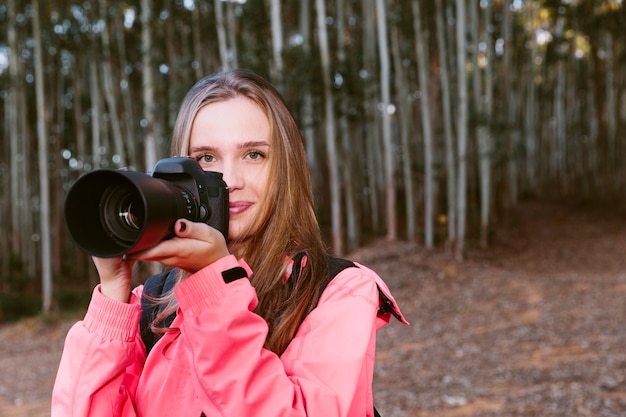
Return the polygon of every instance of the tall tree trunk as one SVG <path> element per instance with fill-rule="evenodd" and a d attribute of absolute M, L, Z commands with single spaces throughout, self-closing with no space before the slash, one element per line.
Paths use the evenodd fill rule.
<path fill-rule="evenodd" d="M 8 17 L 7 15 L 9 54 L 9 80 L 5 110 L 7 114 L 7 121 L 10 157 L 9 161 L 10 169 L 10 185 L 11 205 L 10 214 L 12 229 L 9 237 L 11 250 L 17 253 L 22 244 L 22 236 L 20 226 L 22 224 L 21 217 L 26 214 L 24 196 L 20 192 L 20 185 L 19 181 L 21 177 L 20 166 L 25 163 L 20 136 L 19 110 L 18 105 L 22 93 L 19 88 L 20 84 L 19 62 L 18 58 L 19 54 L 15 24 L 16 20 L 15 0 L 8 0 Z"/>
<path fill-rule="evenodd" d="M 343 196 L 345 200 L 345 215 L 347 233 L 348 251 L 354 250 L 358 247 L 359 239 L 357 221 L 358 215 L 355 200 L 354 182 L 352 177 L 353 169 L 353 158 L 354 154 L 351 150 L 353 145 L 351 140 L 348 119 L 348 100 L 345 86 L 341 84 L 337 95 L 339 119 L 338 122 L 342 153 L 341 154 L 341 175 L 343 192 Z M 336 5 L 337 51 L 337 66 L 340 71 L 347 67 L 345 45 L 345 4 L 343 0 L 337 0 Z M 343 77 L 345 74 L 339 74 Z"/>
<path fill-rule="evenodd" d="M 381 196 L 381 191 L 384 187 L 383 161 L 381 156 L 383 152 L 378 136 L 380 119 L 376 112 L 378 100 L 377 87 L 374 77 L 374 69 L 376 65 L 376 48 L 375 13 L 374 0 L 362 0 L 363 22 L 363 72 L 362 81 L 364 85 L 363 104 L 363 131 L 365 138 L 365 145 L 367 173 L 369 206 L 372 230 L 377 233 L 381 230 L 380 214 L 381 210 L 379 203 Z"/>
<path fill-rule="evenodd" d="M 598 155 L 599 147 L 599 140 L 598 136 L 599 132 L 599 123 L 597 111 L 597 107 L 595 101 L 596 82 L 594 76 L 587 76 L 587 119 L 589 124 L 588 128 L 589 132 L 589 143 L 587 155 L 587 163 L 590 179 L 590 189 L 597 189 L 601 184 Z M 588 63 L 590 67 L 589 72 L 591 75 L 595 72 L 593 68 L 594 60 L 590 59 Z"/>
<path fill-rule="evenodd" d="M 156 132 L 155 88 L 152 66 L 152 32 L 150 26 L 152 19 L 152 4 L 150 0 L 141 0 L 141 40 L 142 74 L 143 108 L 143 115 L 142 126 L 144 129 L 144 154 L 146 169 L 152 170 L 157 161 Z M 155 262 L 151 262 L 148 268 L 151 274 L 158 273 L 161 269 L 161 265 Z"/>
<path fill-rule="evenodd" d="M 407 222 L 407 240 L 414 242 L 417 240 L 416 205 L 414 192 L 415 186 L 412 173 L 412 165 L 413 159 L 410 144 L 410 140 L 412 112 L 408 97 L 410 89 L 406 73 L 403 69 L 400 42 L 400 35 L 398 27 L 395 25 L 392 29 L 392 46 L 393 66 L 398 69 L 394 73 L 394 82 L 398 97 L 398 120 L 400 123 L 400 153 L 401 159 L 403 184 L 405 191 L 405 207 Z"/>
<path fill-rule="evenodd" d="M 473 5 L 471 9 L 474 47 L 474 70 L 473 75 L 475 108 L 478 113 L 478 122 L 476 132 L 478 147 L 478 154 L 480 186 L 480 235 L 479 246 L 485 250 L 488 246 L 488 238 L 491 202 L 491 128 L 491 109 L 492 93 L 491 70 L 491 32 L 490 34 L 492 4 L 489 0 L 484 8 L 485 12 L 484 25 L 480 24 L 477 5 Z M 482 35 L 478 32 L 482 26 Z M 485 45 L 484 49 L 480 45 Z"/>
<path fill-rule="evenodd" d="M 76 56 L 72 73 L 72 88 L 74 93 L 73 96 L 72 107 L 74 123 L 74 133 L 76 140 L 76 154 L 75 156 L 79 164 L 77 168 L 82 169 L 84 165 L 88 160 L 85 134 L 83 126 L 83 108 L 82 104 L 83 86 L 83 82 L 80 70 L 83 66 L 83 62 L 80 56 Z"/>
<path fill-rule="evenodd" d="M 537 180 L 536 167 L 537 140 L 536 137 L 536 87 L 535 83 L 536 79 L 536 69 L 538 54 L 537 44 L 534 38 L 534 31 L 530 43 L 531 54 L 528 66 L 529 66 L 527 91 L 525 127 L 524 131 L 526 152 L 526 189 L 536 193 Z M 529 7 L 529 18 L 532 23 L 535 18 L 534 6 L 532 3 Z"/>
<path fill-rule="evenodd" d="M 239 68 L 239 64 L 238 51 L 236 37 L 237 27 L 236 20 L 235 7 L 234 2 L 230 1 L 226 3 L 227 20 L 227 28 L 228 26 L 227 35 L 228 43 L 230 51 L 229 58 L 232 68 Z"/>
<path fill-rule="evenodd" d="M 617 157 L 618 153 L 617 142 L 617 113 L 616 109 L 620 107 L 617 105 L 616 94 L 617 90 L 615 80 L 614 59 L 615 61 L 613 35 L 609 30 L 604 34 L 605 44 L 605 72 L 606 76 L 605 85 L 606 108 L 607 138 L 609 160 L 607 162 L 609 175 L 608 178 L 615 182 L 617 178 L 617 170 L 618 164 Z M 615 191 L 618 191 L 617 183 L 608 185 Z"/>
<path fill-rule="evenodd" d="M 8 137 L 8 155 L 9 175 L 5 176 L 8 182 L 6 189 L 3 183 L 3 190 L 9 190 L 8 204 L 1 207 L 5 215 L 2 216 L 4 227 L 4 219 L 10 219 L 5 230 L 10 231 L 3 241 L 2 249 L 6 249 L 2 252 L 3 260 L 0 270 L 0 277 L 9 277 L 9 259 L 19 251 L 21 243 L 20 217 L 23 212 L 20 208 L 19 177 L 19 169 L 18 165 L 21 156 L 19 132 L 18 103 L 20 95 L 18 87 L 20 80 L 16 26 L 15 0 L 7 0 L 7 34 L 9 62 L 8 64 L 9 82 L 7 86 L 7 93 L 4 110 L 6 116 L 4 127 L 5 137 Z M 6 242 L 6 248 L 3 243 Z"/>
<path fill-rule="evenodd" d="M 391 102 L 390 95 L 390 68 L 388 46 L 387 23 L 385 0 L 376 0 L 377 33 L 379 53 L 381 94 L 382 108 L 382 128 L 384 163 L 385 193 L 387 240 L 393 241 L 397 239 L 396 200 L 396 193 L 394 177 L 395 166 L 394 161 L 394 153 L 391 135 L 391 117 L 389 111 Z"/>
<path fill-rule="evenodd" d="M 130 168 L 135 170 L 141 168 L 137 146 L 137 140 L 134 133 L 135 123 L 135 119 L 132 105 L 133 101 L 131 87 L 127 72 L 128 63 L 127 58 L 126 43 L 124 34 L 123 15 L 121 11 L 114 13 L 113 19 L 115 30 L 118 55 L 120 62 L 120 81 L 124 112 L 123 113 L 125 137 L 125 141 L 127 152 L 127 160 Z M 170 66 L 170 72 L 175 73 L 175 69 Z M 168 29 L 173 25 L 166 25 Z"/>
<path fill-rule="evenodd" d="M 223 0 L 214 0 L 214 5 L 216 25 L 217 34 L 219 51 L 220 59 L 220 71 L 226 71 L 230 69 L 230 66 L 228 56 L 228 49 L 225 24 L 222 6 Z"/>
<path fill-rule="evenodd" d="M 426 31 L 422 30 L 420 7 L 418 0 L 413 0 L 412 5 L 414 32 L 417 61 L 421 98 L 420 107 L 422 119 L 422 125 L 424 149 L 424 180 L 425 208 L 424 212 L 425 236 L 425 247 L 432 250 L 434 241 L 433 231 L 434 211 L 433 213 L 434 201 L 433 184 L 434 180 L 433 169 L 433 139 L 430 115 L 430 109 L 431 103 L 429 91 L 430 86 L 429 73 L 429 59 L 426 45 L 428 44 Z"/>
<path fill-rule="evenodd" d="M 34 52 L 34 63 L 37 110 L 38 159 L 39 177 L 40 205 L 39 217 L 40 225 L 41 259 L 42 289 L 42 313 L 49 314 L 52 304 L 52 277 L 50 227 L 50 210 L 48 161 L 46 116 L 45 111 L 46 106 L 44 92 L 44 76 L 42 55 L 41 32 L 39 13 L 39 0 L 32 0 Z"/>
<path fill-rule="evenodd" d="M 458 167 L 457 172 L 458 176 L 457 189 L 457 244 L 454 252 L 456 259 L 460 261 L 464 258 L 465 244 L 466 213 L 467 191 L 467 142 L 468 108 L 467 78 L 466 69 L 466 42 L 465 38 L 466 30 L 466 15 L 465 0 L 456 0 L 456 14 L 457 22 L 456 29 L 457 51 L 457 74 L 458 120 L 457 125 Z"/>
<path fill-rule="evenodd" d="M 343 225 L 341 219 L 341 203 L 339 166 L 337 145 L 335 135 L 336 131 L 332 91 L 329 43 L 326 25 L 326 12 L 324 0 L 316 0 L 316 8 L 318 39 L 320 50 L 320 55 L 324 97 L 325 119 L 325 136 L 327 156 L 329 171 L 331 206 L 332 243 L 334 251 L 338 255 L 343 254 Z"/>
<path fill-rule="evenodd" d="M 450 79 L 448 69 L 448 63 L 447 54 L 448 48 L 446 42 L 447 38 L 444 23 L 444 11 L 442 5 L 442 0 L 436 0 L 436 13 L 438 54 L 440 62 L 439 69 L 439 79 L 441 87 L 443 124 L 445 145 L 445 159 L 447 187 L 447 240 L 448 250 L 456 246 L 456 215 L 457 211 L 456 194 L 456 162 L 453 135 L 451 94 Z"/>
<path fill-rule="evenodd" d="M 311 170 L 312 181 L 314 185 L 320 184 L 321 180 L 320 170 L 316 169 L 317 156 L 314 125 L 313 110 L 313 100 L 311 92 L 311 78 L 307 76 L 306 81 L 302 87 L 301 124 L 306 148 L 308 164 Z M 310 0 L 300 0 L 299 32 L 303 35 L 303 41 L 302 45 L 304 58 L 307 61 L 311 59 L 311 29 Z"/>
<path fill-rule="evenodd" d="M 92 148 L 91 148 L 93 168 L 99 168 L 101 165 L 101 157 L 100 153 L 101 143 L 101 109 L 100 104 L 101 100 L 100 96 L 100 92 L 97 57 L 95 53 L 96 49 L 94 47 L 89 55 L 89 59 L 90 103 L 92 138 Z"/>
<path fill-rule="evenodd" d="M 194 59 L 193 66 L 195 70 L 195 76 L 197 80 L 203 77 L 205 69 L 204 64 L 201 32 L 200 15 L 200 9 L 197 1 L 191 12 L 192 14 L 192 28 L 193 50 Z M 144 0 L 141 0 L 142 10 L 144 9 L 144 3 L 147 8 L 151 7 L 149 3 Z M 148 26 L 149 21 L 143 24 Z M 142 29 L 142 34 L 145 29 Z"/>
<path fill-rule="evenodd" d="M 504 43 L 503 46 L 503 66 L 502 70 L 503 82 L 503 87 L 505 92 L 506 122 L 506 173 L 506 179 L 507 193 L 505 196 L 505 207 L 511 207 L 517 204 L 518 198 L 518 168 L 516 150 L 518 145 L 519 127 L 516 121 L 517 105 L 515 86 L 513 81 L 514 77 L 513 59 L 514 47 L 512 40 L 512 13 L 509 7 L 503 7 L 503 26 L 502 30 Z"/>
<path fill-rule="evenodd" d="M 126 166 L 126 155 L 119 117 L 112 71 L 110 41 L 108 19 L 108 6 L 106 0 L 99 0 L 99 6 L 100 12 L 104 26 L 100 33 L 102 44 L 102 49 L 103 59 L 102 68 L 104 87 L 104 94 L 109 112 L 109 116 L 112 132 L 115 154 L 112 161 L 119 166 Z"/>
<path fill-rule="evenodd" d="M 156 120 L 154 99 L 155 95 L 155 86 L 153 77 L 152 62 L 152 36 L 150 26 L 152 19 L 151 1 L 147 0 L 141 0 L 141 25 L 142 23 L 141 38 L 142 72 L 143 114 L 142 127 L 144 127 L 144 150 L 146 169 L 151 170 L 157 162 L 157 154 L 155 133 L 155 129 Z"/>
<path fill-rule="evenodd" d="M 271 0 L 271 8 L 270 12 L 271 18 L 272 53 L 272 69 L 271 71 L 273 83 L 281 90 L 283 89 L 283 61 L 282 57 L 283 49 L 283 32 L 280 0 Z"/>
<path fill-rule="evenodd" d="M 565 97 L 566 93 L 565 84 L 565 78 L 566 76 L 563 57 L 558 57 L 556 65 L 556 74 L 554 94 L 554 107 L 555 129 L 553 137 L 554 143 L 552 151 L 552 170 L 554 178 L 560 186 L 561 193 L 566 191 L 566 182 L 567 176 L 565 160 L 566 150 L 566 142 Z M 564 34 L 564 22 L 563 17 L 558 17 L 557 22 L 556 38 L 560 42 L 564 42 L 563 36 Z"/>

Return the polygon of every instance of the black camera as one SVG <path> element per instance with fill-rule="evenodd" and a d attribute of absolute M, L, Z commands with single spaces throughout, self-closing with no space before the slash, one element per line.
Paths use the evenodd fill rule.
<path fill-rule="evenodd" d="M 177 219 L 186 218 L 195 222 L 203 222 L 219 230 L 224 236 L 228 237 L 228 190 L 221 173 L 204 171 L 196 160 L 185 157 L 173 157 L 159 160 L 155 166 L 152 175 L 138 172 L 107 169 L 98 169 L 82 175 L 71 187 L 65 199 L 65 221 L 70 235 L 81 249 L 96 257 L 109 258 L 146 249 L 174 236 L 174 225 Z"/>

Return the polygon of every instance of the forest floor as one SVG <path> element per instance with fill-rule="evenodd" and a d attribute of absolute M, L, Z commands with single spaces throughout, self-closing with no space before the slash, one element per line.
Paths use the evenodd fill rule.
<path fill-rule="evenodd" d="M 619 210 L 603 207 L 574 204 L 528 202 L 503 219 L 489 250 L 470 249 L 464 262 L 455 262 L 442 250 L 427 251 L 420 246 L 404 242 L 375 242 L 349 256 L 377 270 L 386 281 L 411 325 L 407 327 L 395 321 L 379 332 L 374 392 L 376 405 L 383 417 L 435 416 L 439 417 L 528 416 L 554 417 L 589 416 L 626 416 L 626 206 Z M 29 319 L 17 323 L 0 325 L 0 417 L 49 415 L 50 394 L 65 335 L 72 320 L 45 322 L 39 319 Z"/>

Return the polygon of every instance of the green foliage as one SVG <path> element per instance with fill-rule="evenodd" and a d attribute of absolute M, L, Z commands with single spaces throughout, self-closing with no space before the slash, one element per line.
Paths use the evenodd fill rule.
<path fill-rule="evenodd" d="M 42 300 L 40 295 L 37 295 L 11 292 L 0 294 L 0 323 L 7 322 L 13 322 L 26 317 L 37 315 L 41 311 Z"/>

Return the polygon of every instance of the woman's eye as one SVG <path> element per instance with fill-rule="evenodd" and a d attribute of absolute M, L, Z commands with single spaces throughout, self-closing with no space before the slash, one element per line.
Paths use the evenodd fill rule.
<path fill-rule="evenodd" d="M 210 163 L 214 161 L 215 159 L 213 155 L 209 154 L 203 154 L 195 157 L 196 160 L 201 163 Z"/>
<path fill-rule="evenodd" d="M 262 152 L 258 151 L 250 151 L 248 154 L 248 158 L 252 160 L 258 160 L 264 158 L 265 156 Z"/>

